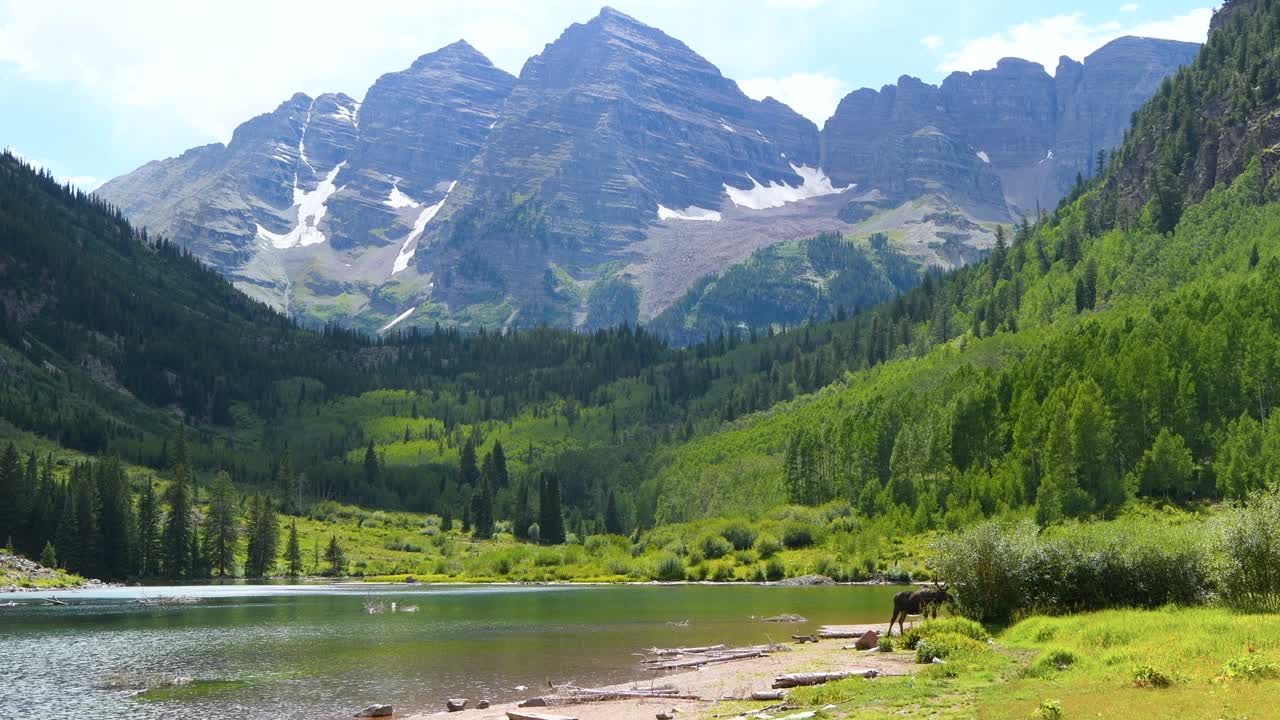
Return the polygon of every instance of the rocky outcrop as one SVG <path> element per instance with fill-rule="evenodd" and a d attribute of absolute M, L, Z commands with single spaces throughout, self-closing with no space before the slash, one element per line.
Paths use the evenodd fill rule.
<path fill-rule="evenodd" d="M 1037 207 L 1051 207 L 1073 186 L 1076 175 L 1091 176 L 1097 153 L 1119 145 L 1131 115 L 1175 69 L 1195 58 L 1198 44 L 1126 36 L 1107 44 L 1080 62 L 1063 57 L 1053 77 L 1039 64 L 1012 58 L 1001 60 L 994 70 L 951 74 L 938 88 L 907 76 L 878 92 L 864 88 L 845 97 L 823 131 L 823 167 L 836 183 L 857 182 L 860 188 L 877 188 L 895 200 L 917 196 L 924 188 L 990 207 L 1007 204 L 1013 215 L 1033 213 Z"/>

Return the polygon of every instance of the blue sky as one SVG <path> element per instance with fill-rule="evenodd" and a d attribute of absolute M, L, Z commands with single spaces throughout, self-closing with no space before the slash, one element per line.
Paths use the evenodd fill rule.
<path fill-rule="evenodd" d="M 407 67 L 415 57 L 463 37 L 511 73 L 573 22 L 584 22 L 598 12 L 601 0 L 306 0 L 226 0 L 216 3 L 163 0 L 62 0 L 0 0 L 0 144 L 87 188 L 155 159 L 175 155 L 194 145 L 227 140 L 237 123 L 273 108 L 297 90 L 311 94 L 339 90 L 359 99 L 378 74 Z M 880 87 L 907 73 L 937 83 L 950 71 L 991 68 L 1000 57 L 1017 56 L 1043 62 L 1052 73 L 1059 54 L 1079 58 L 1124 33 L 1203 41 L 1212 4 L 1203 0 L 1030 0 L 1018 3 L 989 0 L 612 0 L 611 5 L 686 42 L 754 96 L 775 95 L 821 125 L 844 94 L 862 86 Z"/>

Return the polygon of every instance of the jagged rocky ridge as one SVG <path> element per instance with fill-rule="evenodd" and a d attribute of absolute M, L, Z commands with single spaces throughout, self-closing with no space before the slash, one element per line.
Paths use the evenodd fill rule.
<path fill-rule="evenodd" d="M 994 225 L 1057 202 L 1080 173 L 1088 176 L 1096 151 L 1118 144 L 1133 112 L 1177 66 L 1194 58 L 1195 44 L 1135 38 L 1117 39 L 1079 63 L 1063 58 L 1054 77 L 1034 63 L 1010 59 L 989 71 L 953 74 L 938 88 L 904 76 L 895 87 L 851 93 L 822 130 L 776 100 L 755 101 L 682 42 L 608 7 L 590 21 L 572 26 L 512 78 L 463 41 L 424 56 L 406 70 L 381 77 L 360 103 L 344 95 L 295 96 L 274 111 L 241 125 L 228 146 L 211 145 L 141 167 L 98 191 L 136 222 L 182 241 L 253 295 L 309 321 L 336 321 L 375 330 L 441 321 L 476 326 L 551 324 L 590 327 L 652 319 L 700 280 L 778 242 L 827 233 L 892 232 L 896 249 L 924 263 L 950 267 L 978 256 L 991 243 Z"/>

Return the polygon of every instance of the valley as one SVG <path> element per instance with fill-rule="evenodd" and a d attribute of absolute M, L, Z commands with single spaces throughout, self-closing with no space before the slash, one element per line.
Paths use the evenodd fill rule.
<path fill-rule="evenodd" d="M 497 720 L 546 684 L 677 683 L 689 698 L 554 707 L 590 718 L 679 711 L 687 717 L 1268 717 L 1280 674 L 1280 552 L 1280 386 L 1280 42 L 1280 2 L 1231 0 L 1216 12 L 1203 45 L 1122 36 L 1055 70 L 1015 58 L 932 85 L 915 79 L 849 94 L 822 128 L 775 99 L 755 100 L 680 40 L 610 7 L 567 30 L 511 76 L 463 40 L 378 79 L 363 98 L 300 95 L 238 127 L 231 141 L 153 162 L 88 194 L 8 150 L 0 154 L 0 536 L 23 591 L 0 594 L 0 673 L 0 712 L 61 696 L 70 717 L 346 717 L 371 703 L 392 703 L 401 717 L 438 711 L 451 696 L 494 701 L 456 716 Z M 826 625 L 879 626 L 905 590 L 940 592 L 941 613 L 872 650 L 844 649 L 845 639 L 797 639 Z M 735 646 L 786 644 L 696 675 L 649 672 L 634 652 L 720 642 Z M 782 700 L 746 700 L 780 674 L 845 670 L 864 660 L 886 673 L 789 689 Z"/>

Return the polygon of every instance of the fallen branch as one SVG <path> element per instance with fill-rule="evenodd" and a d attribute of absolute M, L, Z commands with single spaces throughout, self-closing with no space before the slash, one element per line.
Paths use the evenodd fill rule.
<path fill-rule="evenodd" d="M 655 699 L 700 700 L 699 696 L 685 694 L 674 686 L 664 686 L 649 688 L 615 689 L 604 689 L 582 688 L 570 685 L 553 686 L 554 694 L 528 699 L 520 703 L 518 707 L 542 707 L 633 699 Z"/>
<path fill-rule="evenodd" d="M 776 678 L 772 687 L 778 689 L 818 685 L 854 677 L 864 677 L 869 679 L 877 677 L 880 673 L 874 669 L 858 669 L 856 670 L 842 671 L 823 673 L 802 673 L 783 675 Z"/>
<path fill-rule="evenodd" d="M 650 655 L 665 656 L 672 656 L 692 654 L 701 654 L 726 650 L 727 646 L 722 644 L 708 646 L 683 648 L 652 648 L 648 651 Z"/>

